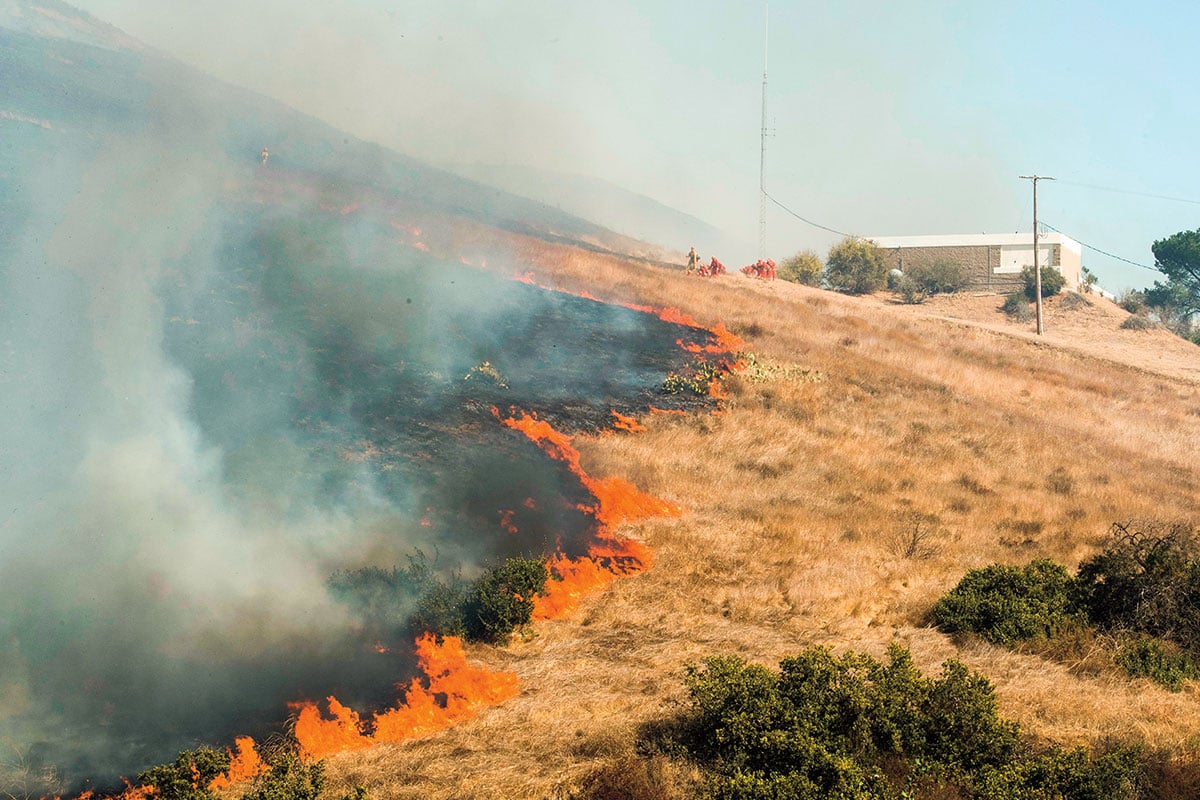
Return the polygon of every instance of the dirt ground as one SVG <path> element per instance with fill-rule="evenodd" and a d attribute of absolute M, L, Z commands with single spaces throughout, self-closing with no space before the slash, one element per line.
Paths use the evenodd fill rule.
<path fill-rule="evenodd" d="M 1200 380 L 1200 348 L 1165 330 L 1126 330 L 1119 327 L 1131 315 L 1112 301 L 1095 294 L 1081 295 L 1090 305 L 1085 307 L 1063 308 L 1063 296 L 1048 298 L 1044 306 L 1044 342 L 1053 346 L 1168 376 L 1195 381 Z M 1035 324 L 1012 322 L 999 308 L 1004 298 L 994 295 L 960 293 L 935 296 L 913 308 L 914 313 L 970 324 L 974 326 L 1037 341 Z M 875 297 L 885 303 L 893 302 L 883 294 Z"/>

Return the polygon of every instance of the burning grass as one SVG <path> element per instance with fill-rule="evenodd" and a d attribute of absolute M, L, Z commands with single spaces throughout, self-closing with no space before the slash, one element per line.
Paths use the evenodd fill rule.
<path fill-rule="evenodd" d="M 882 655 L 891 641 L 901 642 L 927 673 L 952 656 L 995 683 L 1001 713 L 1037 736 L 1067 746 L 1121 736 L 1185 753 L 1200 722 L 1191 685 L 1178 694 L 979 643 L 957 643 L 927 626 L 932 604 L 971 567 L 1048 558 L 1073 566 L 1096 552 L 1109 525 L 1116 518 L 1198 515 L 1195 442 L 1200 440 L 1200 389 L 1192 382 L 876 302 L 735 275 L 688 282 L 677 272 L 518 237 L 493 238 L 473 227 L 466 239 L 481 248 L 508 250 L 533 281 L 572 295 L 581 308 L 593 296 L 634 309 L 664 308 L 659 320 L 711 322 L 716 336 L 683 342 L 696 356 L 749 348 L 757 357 L 725 382 L 724 414 L 689 414 L 658 399 L 644 404 L 668 412 L 641 414 L 629 406 L 580 409 L 550 402 L 539 414 L 498 414 L 504 426 L 538 447 L 581 486 L 566 505 L 601 526 L 549 558 L 559 591 L 537 608 L 534 632 L 501 648 L 464 649 L 450 640 L 424 646 L 424 674 L 409 682 L 402 706 L 361 716 L 337 701 L 299 706 L 296 727 L 311 757 L 327 753 L 331 793 L 365 785 L 371 798 L 572 796 L 635 753 L 639 725 L 657 723 L 682 696 L 682 666 L 709 656 L 735 652 L 751 662 L 773 663 L 812 644 Z M 466 363 L 453 377 L 481 394 L 474 403 L 508 407 L 523 375 L 488 354 Z M 485 508 L 497 538 L 530 528 L 532 508 L 510 498 Z M 360 452 L 364 463 L 377 463 L 406 444 L 380 425 Z M 438 433 L 416 441 L 432 458 L 439 436 L 456 427 L 432 414 L 422 420 Z M 423 241 L 437 254 L 456 243 L 423 221 Z M 449 675 L 476 676 L 485 688 L 467 695 Z M 658 768 L 647 780 L 671 773 L 675 788 L 695 778 Z M 578 431 L 615 427 L 636 435 L 589 435 Z M 568 429 L 563 423 L 582 416 L 604 422 Z"/>
<path fill-rule="evenodd" d="M 1121 736 L 1184 754 L 1199 723 L 1191 687 L 1179 694 L 1106 675 L 1079 674 L 1043 658 L 976 643 L 959 645 L 926 625 L 931 607 L 970 568 L 1046 557 L 1072 566 L 1096 552 L 1112 520 L 1128 516 L 1195 515 L 1200 508 L 1193 444 L 1200 439 L 1197 384 L 989 330 L 927 317 L 868 298 L 847 298 L 804 287 L 727 276 L 701 282 L 664 270 L 523 239 L 515 248 L 540 281 L 626 303 L 673 305 L 701 320 L 723 319 L 771 369 L 729 380 L 725 415 L 652 414 L 638 419 L 648 430 L 636 436 L 575 437 L 580 464 L 591 475 L 621 476 L 688 509 L 682 520 L 646 519 L 626 526 L 655 550 L 655 569 L 584 600 L 571 620 L 540 622 L 534 635 L 493 656 L 521 677 L 522 694 L 486 717 L 418 745 L 331 762 L 331 774 L 374 786 L 387 797 L 544 797 L 576 790 L 631 748 L 638 724 L 660 719 L 680 695 L 681 667 L 713 654 L 733 653 L 770 664 L 813 643 L 882 655 L 892 640 L 909 647 L 919 668 L 934 672 L 946 658 L 957 658 L 995 682 L 1001 713 L 1033 734 L 1069 747 Z M 912 519 L 938 519 L 936 546 L 923 558 L 905 557 Z M 599 740 L 623 744 L 597 749 L 571 744 Z"/>

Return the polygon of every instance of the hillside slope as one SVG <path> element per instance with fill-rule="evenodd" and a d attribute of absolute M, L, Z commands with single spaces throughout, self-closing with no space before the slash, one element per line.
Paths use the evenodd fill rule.
<path fill-rule="evenodd" d="M 1162 339 L 1132 339 L 1109 350 L 1134 364 L 986 328 L 927 309 L 732 276 L 706 282 L 527 240 L 520 250 L 539 279 L 616 300 L 676 304 L 710 323 L 720 318 L 745 337 L 762 365 L 735 381 L 725 413 L 697 416 L 649 415 L 646 434 L 579 439 L 586 469 L 601 475 L 621 475 L 689 510 L 681 520 L 643 522 L 627 530 L 657 549 L 654 570 L 616 584 L 568 620 L 537 624 L 529 637 L 502 649 L 478 649 L 476 657 L 519 674 L 522 694 L 471 723 L 428 740 L 330 759 L 338 787 L 362 783 L 373 797 L 562 797 L 602 765 L 630 765 L 638 726 L 670 715 L 681 696 L 682 667 L 710 654 L 737 653 L 768 665 L 811 644 L 881 653 L 892 640 L 911 648 L 920 667 L 932 671 L 951 656 L 986 674 L 997 686 L 1003 712 L 1039 736 L 1068 745 L 1122 737 L 1169 748 L 1182 746 L 1200 723 L 1195 685 L 1178 694 L 1081 663 L 1075 668 L 985 645 L 960 645 L 925 625 L 933 601 L 972 567 L 1050 557 L 1072 566 L 1097 550 L 1113 520 L 1199 517 L 1200 473 L 1195 457 L 1200 434 L 1200 381 L 1153 368 Z M 1078 323 L 1099 351 L 1124 337 L 1103 309 Z M 938 532 L 911 554 L 911 526 L 916 514 L 935 515 Z"/>

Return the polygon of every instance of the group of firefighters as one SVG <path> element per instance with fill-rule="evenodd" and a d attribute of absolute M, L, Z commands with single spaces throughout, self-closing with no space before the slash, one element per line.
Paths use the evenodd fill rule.
<path fill-rule="evenodd" d="M 697 275 L 701 277 L 710 277 L 728 273 L 725 267 L 714 255 L 708 265 L 702 263 L 696 248 L 692 246 L 688 255 L 686 275 Z M 776 277 L 776 263 L 770 259 L 760 259 L 755 263 L 740 268 L 742 273 L 754 278 L 773 281 Z"/>

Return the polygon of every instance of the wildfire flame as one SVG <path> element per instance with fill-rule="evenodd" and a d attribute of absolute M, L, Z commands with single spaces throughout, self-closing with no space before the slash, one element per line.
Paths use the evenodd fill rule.
<path fill-rule="evenodd" d="M 252 738 L 247 736 L 242 736 L 235 739 L 236 752 L 230 752 L 231 764 L 227 772 L 214 778 L 208 785 L 208 790 L 217 791 L 248 781 L 269 770 L 269 766 L 263 762 L 255 748 L 255 744 Z"/>
<path fill-rule="evenodd" d="M 426 633 L 416 640 L 418 663 L 425 676 L 413 679 L 406 690 L 403 702 L 394 709 L 376 714 L 366 723 L 357 713 L 332 697 L 327 698 L 328 717 L 324 716 L 316 703 L 308 701 L 292 706 L 300 711 L 294 730 L 305 759 L 316 760 L 338 752 L 365 748 L 377 743 L 396 742 L 423 737 L 475 716 L 480 708 L 498 704 L 515 696 L 519 689 L 515 673 L 495 672 L 469 664 L 461 640 L 456 637 L 444 637 L 440 643 L 433 634 Z"/>
<path fill-rule="evenodd" d="M 616 421 L 612 424 L 616 430 L 622 430 L 633 433 L 646 431 L 648 429 L 635 419 L 621 414 L 615 410 L 610 411 Z"/>
<path fill-rule="evenodd" d="M 602 590 L 619 577 L 636 574 L 651 568 L 653 561 L 653 550 L 645 544 L 613 535 L 611 529 L 624 522 L 643 518 L 680 516 L 683 510 L 674 504 L 642 492 L 629 482 L 619 477 L 600 479 L 588 475 L 581 467 L 579 452 L 573 447 L 571 437 L 556 430 L 547 422 L 523 411 L 520 415 L 501 420 L 504 425 L 522 433 L 555 460 L 564 462 L 596 500 L 594 505 L 580 505 L 580 509 L 594 516 L 600 527 L 585 556 L 571 558 L 560 552 L 551 557 L 547 566 L 557 579 L 547 582 L 547 594 L 535 599 L 534 619 L 560 618 L 573 612 L 584 596 Z M 499 409 L 493 408 L 493 413 L 500 419 Z"/>

